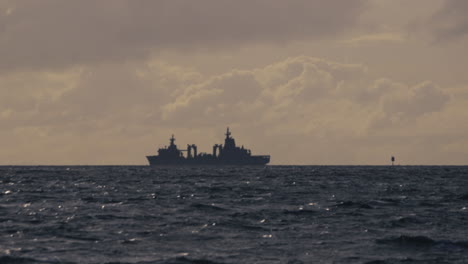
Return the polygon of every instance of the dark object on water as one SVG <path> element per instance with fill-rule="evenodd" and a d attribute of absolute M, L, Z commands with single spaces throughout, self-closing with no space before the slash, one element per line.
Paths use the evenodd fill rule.
<path fill-rule="evenodd" d="M 173 134 L 171 138 L 169 147 L 161 148 L 158 151 L 158 155 L 152 156 L 147 156 L 150 166 L 177 165 L 266 165 L 270 160 L 270 155 L 264 155 L 252 156 L 250 150 L 243 147 L 237 147 L 234 138 L 231 137 L 231 133 L 227 127 L 226 136 L 224 146 L 221 144 L 215 144 L 213 147 L 213 154 L 202 153 L 198 154 L 196 144 L 188 145 L 186 150 L 180 150 L 174 143 L 175 139 Z M 184 156 L 183 152 L 187 152 L 185 156 Z"/>
<path fill-rule="evenodd" d="M 395 161 L 395 157 L 393 155 L 391 158 L 392 166 L 393 166 Z"/>

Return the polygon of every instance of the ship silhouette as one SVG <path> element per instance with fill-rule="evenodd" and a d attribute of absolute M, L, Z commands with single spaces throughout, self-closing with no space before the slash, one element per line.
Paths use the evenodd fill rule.
<path fill-rule="evenodd" d="M 224 145 L 220 144 L 214 144 L 212 154 L 202 153 L 198 153 L 196 144 L 188 144 L 186 149 L 178 149 L 175 143 L 174 134 L 170 139 L 170 146 L 158 149 L 158 155 L 147 156 L 150 166 L 179 165 L 248 165 L 250 166 L 265 165 L 270 162 L 270 155 L 252 155 L 250 150 L 243 147 L 237 147 L 228 126 L 225 137 Z"/>

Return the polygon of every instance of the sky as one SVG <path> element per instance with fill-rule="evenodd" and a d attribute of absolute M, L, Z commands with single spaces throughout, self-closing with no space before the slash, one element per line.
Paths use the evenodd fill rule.
<path fill-rule="evenodd" d="M 229 126 L 237 143 L 251 149 L 253 154 L 270 154 L 272 164 L 307 165 L 388 165 L 393 154 L 398 165 L 468 165 L 468 0 L 235 0 L 86 0 L 74 1 L 52 0 L 0 0 L 0 165 L 146 165 L 145 155 L 155 154 L 158 148 L 168 144 L 169 136 L 174 133 L 177 145 L 197 144 L 199 151 L 210 152 L 214 143 L 223 143 L 225 128 Z"/>

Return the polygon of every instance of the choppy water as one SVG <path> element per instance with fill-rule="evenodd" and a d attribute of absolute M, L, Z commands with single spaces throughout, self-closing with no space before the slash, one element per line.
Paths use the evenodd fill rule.
<path fill-rule="evenodd" d="M 225 263 L 458 263 L 468 263 L 468 167 L 286 167 L 274 166 L 265 168 L 167 168 L 159 169 L 144 167 L 0 167 L 0 263 L 189 263 L 202 264 Z"/>

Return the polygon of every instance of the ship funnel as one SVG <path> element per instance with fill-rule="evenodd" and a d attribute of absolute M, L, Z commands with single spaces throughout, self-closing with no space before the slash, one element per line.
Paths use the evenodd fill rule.
<path fill-rule="evenodd" d="M 192 158 L 192 154 L 191 151 L 192 149 L 191 145 L 188 144 L 187 147 L 187 158 Z"/>

